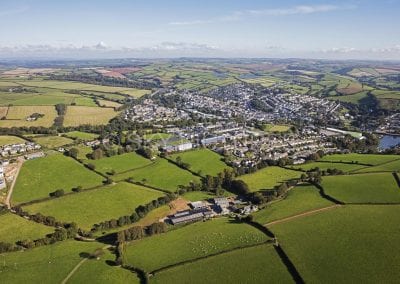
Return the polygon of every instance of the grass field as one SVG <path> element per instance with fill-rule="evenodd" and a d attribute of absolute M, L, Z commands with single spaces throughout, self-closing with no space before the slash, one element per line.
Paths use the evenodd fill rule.
<path fill-rule="evenodd" d="M 242 223 L 235 223 L 225 217 L 204 222 L 200 222 L 185 226 L 167 233 L 132 242 L 126 249 L 126 261 L 133 266 L 141 268 L 147 271 L 150 271 L 183 261 L 193 259 L 200 257 L 246 245 L 261 243 L 267 240 L 267 237 L 260 231 L 249 225 Z"/>
<path fill-rule="evenodd" d="M 78 106 L 68 106 L 66 114 L 64 120 L 64 126 L 76 126 L 88 124 L 91 125 L 102 125 L 106 124 L 114 117 L 118 115 L 118 112 L 116 112 L 111 108 L 92 107 Z"/>
<path fill-rule="evenodd" d="M 302 173 L 298 171 L 289 170 L 274 166 L 270 166 L 263 169 L 257 171 L 257 172 L 240 176 L 237 179 L 243 180 L 249 187 L 250 191 L 257 191 L 264 190 L 273 189 L 274 186 L 291 179 L 299 178 Z"/>
<path fill-rule="evenodd" d="M 151 278 L 150 283 L 244 283 L 293 283 L 291 276 L 275 251 L 272 245 L 263 245 L 260 246 L 242 249 L 186 264 L 168 269 L 155 274 L 154 278 Z"/>
<path fill-rule="evenodd" d="M 1 264 L 1 278 L 3 283 L 27 283 L 27 277 L 30 283 L 60 283 L 77 264 L 83 259 L 81 253 L 91 253 L 105 245 L 94 242 L 79 242 L 70 240 L 68 241 L 60 242 L 52 245 L 44 246 L 21 252 L 14 252 L 0 255 Z"/>
<path fill-rule="evenodd" d="M 143 135 L 143 138 L 147 140 L 153 141 L 166 140 L 171 137 L 172 137 L 172 135 L 168 133 L 150 133 L 152 134 L 147 134 Z"/>
<path fill-rule="evenodd" d="M 358 172 L 378 172 L 389 171 L 391 172 L 400 170 L 400 159 L 391 162 L 385 163 L 381 165 L 371 167 L 363 168 L 359 170 L 355 171 Z"/>
<path fill-rule="evenodd" d="M 217 174 L 222 172 L 226 169 L 232 169 L 228 166 L 221 160 L 222 158 L 220 155 L 208 149 L 200 149 L 198 150 L 188 151 L 180 153 L 175 154 L 170 156 L 170 159 L 176 161 L 176 157 L 180 157 L 182 161 L 190 165 L 190 170 L 194 172 L 199 173 L 203 176 L 209 175 L 213 176 L 217 176 Z"/>
<path fill-rule="evenodd" d="M 103 178 L 82 166 L 82 165 L 72 159 L 59 154 L 53 154 L 51 155 L 33 160 L 26 161 L 23 165 L 15 185 L 14 191 L 12 197 L 12 203 L 15 204 L 42 198 L 48 197 L 50 193 L 58 189 L 63 189 L 67 192 L 73 188 L 81 185 L 84 188 L 89 188 L 102 184 Z"/>
<path fill-rule="evenodd" d="M 0 127 L 7 127 L 5 128 L 14 127 L 20 127 L 39 126 L 48 127 L 52 126 L 55 118 L 56 118 L 57 114 L 54 106 L 12 106 L 8 108 L 8 112 L 5 120 L 0 120 Z M 39 118 L 35 121 L 27 121 L 26 118 L 35 113 L 44 114 L 44 117 Z"/>
<path fill-rule="evenodd" d="M 272 229 L 286 253 L 306 282 L 311 283 L 393 283 L 400 278 L 400 256 L 398 252 L 400 250 L 398 222 L 398 217 L 400 213 L 400 206 L 376 206 L 346 206 L 310 216 L 275 225 Z"/>
<path fill-rule="evenodd" d="M 2 135 L 0 137 L 0 146 L 2 146 L 12 144 L 18 144 L 27 142 L 25 140 L 21 138 L 16 136 Z"/>
<path fill-rule="evenodd" d="M 116 256 L 108 250 L 104 250 L 105 254 L 101 256 L 99 260 L 95 259 L 91 259 L 85 262 L 73 275 L 70 279 L 68 283 L 86 283 L 107 284 L 109 283 L 122 284 L 126 283 L 139 284 L 140 280 L 135 273 L 123 268 L 109 264 L 115 261 Z"/>
<path fill-rule="evenodd" d="M 391 173 L 373 173 L 369 174 L 359 174 L 340 176 L 329 176 L 323 177 L 322 185 L 326 193 L 327 194 L 343 202 L 350 203 L 393 203 L 400 202 L 400 189 Z"/>
<path fill-rule="evenodd" d="M 97 100 L 99 101 L 99 105 L 101 106 L 108 107 L 117 108 L 123 105 L 121 104 L 116 102 L 105 100 Z"/>
<path fill-rule="evenodd" d="M 320 162 L 310 162 L 312 163 L 307 163 L 299 165 L 289 166 L 294 168 L 295 169 L 299 169 L 303 171 L 307 171 L 313 169 L 317 167 L 321 170 L 334 169 L 342 170 L 344 172 L 354 171 L 360 169 L 364 168 L 366 166 L 361 165 L 344 163 L 340 163 Z"/>
<path fill-rule="evenodd" d="M 150 160 L 143 157 L 135 153 L 127 153 L 125 154 L 112 156 L 96 160 L 91 160 L 90 163 L 96 165 L 96 170 L 105 174 L 110 173 L 113 169 L 117 173 L 119 173 L 130 170 L 138 168 L 143 167 L 152 163 Z"/>
<path fill-rule="evenodd" d="M 33 138 L 34 141 L 44 147 L 49 149 L 61 147 L 61 146 L 73 143 L 73 141 L 72 139 L 60 136 L 40 136 L 42 137 L 37 137 Z"/>
<path fill-rule="evenodd" d="M 333 203 L 321 197 L 318 191 L 318 189 L 311 185 L 299 185 L 289 191 L 288 196 L 284 199 L 273 203 L 267 206 L 267 208 L 261 210 L 253 214 L 255 221 L 261 224 L 266 224 L 266 223 L 285 218 L 308 211 L 325 207 L 332 205 Z"/>
<path fill-rule="evenodd" d="M 66 136 L 73 139 L 79 139 L 84 141 L 93 140 L 97 138 L 98 138 L 99 135 L 94 133 L 83 132 L 79 131 L 73 131 L 65 133 Z"/>
<path fill-rule="evenodd" d="M 357 162 L 362 164 L 375 165 L 384 163 L 395 160 L 400 159 L 400 156 L 396 155 L 389 155 L 367 154 L 360 154 L 352 153 L 350 154 L 339 154 L 327 155 L 321 158 L 320 161 L 344 162 L 352 162 L 356 163 Z"/>
<path fill-rule="evenodd" d="M 281 125 L 267 124 L 265 125 L 264 126 L 264 131 L 269 132 L 276 132 L 280 133 L 287 132 L 289 131 L 291 126 L 289 125 Z"/>
<path fill-rule="evenodd" d="M 89 230 L 96 223 L 126 215 L 131 215 L 136 207 L 143 205 L 159 197 L 163 196 L 163 193 L 140 186 L 122 182 L 117 184 L 66 196 L 35 204 L 24 207 L 25 210 L 32 213 L 41 213 L 47 216 L 52 216 L 59 220 L 69 222 L 75 221 L 81 228 Z"/>
<path fill-rule="evenodd" d="M 92 91 L 110 93 L 117 93 L 124 94 L 135 97 L 139 97 L 150 92 L 149 90 L 144 90 L 131 88 L 117 87 L 97 85 L 78 82 L 68 81 L 43 80 L 42 80 L 22 80 L 17 82 L 26 86 L 49 88 L 63 90 L 73 90 Z"/>
<path fill-rule="evenodd" d="M 132 178 L 138 182 L 143 182 L 148 185 L 163 189 L 168 191 L 175 192 L 178 188 L 179 185 L 188 185 L 191 181 L 195 182 L 199 182 L 199 177 L 195 176 L 188 172 L 178 167 L 164 159 L 160 158 L 151 165 L 121 174 L 116 175 L 112 178 L 115 180 L 123 180 L 128 178 Z"/>
<path fill-rule="evenodd" d="M 194 202 L 195 201 L 200 201 L 205 200 L 216 197 L 216 196 L 210 193 L 202 191 L 191 191 L 193 192 L 188 192 L 183 195 L 183 197 L 187 200 Z"/>
<path fill-rule="evenodd" d="M 0 215 L 0 240 L 4 242 L 13 243 L 19 241 L 28 239 L 33 240 L 45 237 L 46 235 L 54 232 L 54 228 L 50 227 L 31 221 L 29 221 L 24 218 L 14 214 L 8 213 Z"/>

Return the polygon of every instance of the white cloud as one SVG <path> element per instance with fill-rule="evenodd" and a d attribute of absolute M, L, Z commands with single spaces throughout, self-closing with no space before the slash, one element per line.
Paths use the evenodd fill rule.
<path fill-rule="evenodd" d="M 237 11 L 233 13 L 226 15 L 214 18 L 208 19 L 204 19 L 188 21 L 178 21 L 168 23 L 171 25 L 178 25 L 182 26 L 187 25 L 198 25 L 214 23 L 223 22 L 239 21 L 247 17 L 256 16 L 285 16 L 303 14 L 308 14 L 323 13 L 340 10 L 344 10 L 353 9 L 357 7 L 353 5 L 346 5 L 342 6 L 336 5 L 326 4 L 324 5 L 301 5 L 285 8 L 262 9 L 252 10 L 247 10 Z"/>

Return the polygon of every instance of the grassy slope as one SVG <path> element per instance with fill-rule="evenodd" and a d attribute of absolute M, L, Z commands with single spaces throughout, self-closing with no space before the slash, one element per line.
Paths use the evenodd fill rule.
<path fill-rule="evenodd" d="M 68 274 L 82 259 L 79 253 L 92 253 L 96 248 L 100 248 L 105 245 L 94 242 L 79 242 L 70 240 L 53 244 L 55 245 L 44 246 L 23 252 L 16 252 L 4 254 L 0 257 L 2 263 L 1 272 L 1 278 L 4 283 L 31 283 L 60 283 Z M 3 260 L 6 265 L 4 268 L 3 264 Z"/>
<path fill-rule="evenodd" d="M 400 271 L 398 267 L 400 263 L 400 250 L 398 222 L 398 217 L 400 213 L 400 206 L 348 206 L 284 223 L 278 224 L 272 228 L 283 248 L 307 283 L 395 283 L 400 277 Z"/>
<path fill-rule="evenodd" d="M 233 223 L 225 218 L 211 220 L 211 221 L 195 223 L 173 231 L 134 242 L 127 247 L 126 254 L 127 262 L 135 266 L 150 271 L 169 265 L 183 261 L 197 258 L 198 257 L 209 255 L 223 250 L 230 249 L 244 245 L 260 243 L 267 240 L 266 236 L 258 230 L 246 224 Z"/>
<path fill-rule="evenodd" d="M 160 192 L 124 182 L 122 182 L 112 186 L 108 186 L 97 189 L 70 195 L 52 200 L 31 205 L 24 207 L 26 211 L 33 213 L 39 212 L 47 216 L 53 216 L 58 220 L 70 222 L 74 221 L 82 228 L 89 229 L 96 223 L 125 215 L 129 215 L 133 213 L 134 209 L 139 206 L 147 203 L 164 195 Z"/>
<path fill-rule="evenodd" d="M 53 154 L 43 158 L 27 161 L 23 165 L 17 180 L 12 197 L 12 201 L 14 204 L 24 202 L 41 198 L 48 197 L 49 193 L 61 188 L 68 192 L 74 187 L 81 186 L 84 188 L 88 188 L 102 184 L 103 178 L 87 169 L 72 159 L 59 154 Z"/>
<path fill-rule="evenodd" d="M 308 163 L 299 165 L 294 165 L 293 168 L 296 169 L 300 169 L 304 171 L 310 170 L 316 168 L 317 166 L 320 170 L 335 169 L 342 170 L 343 172 L 347 172 L 356 170 L 366 167 L 362 165 L 353 164 L 341 163 L 320 162 L 310 162 L 312 163 Z"/>
<path fill-rule="evenodd" d="M 188 192 L 183 195 L 183 197 L 187 200 L 194 202 L 195 201 L 199 201 L 208 199 L 216 197 L 215 195 L 202 191 L 191 191 L 193 192 Z"/>
<path fill-rule="evenodd" d="M 73 131 L 65 133 L 66 135 L 67 136 L 74 139 L 75 138 L 77 138 L 83 140 L 91 140 L 95 139 L 100 135 L 93 133 L 84 132 L 78 131 Z"/>
<path fill-rule="evenodd" d="M 360 163 L 366 164 L 375 165 L 395 160 L 400 158 L 398 155 L 388 155 L 366 154 L 357 154 L 353 153 L 351 154 L 337 154 L 324 156 L 321 160 L 322 161 L 344 162 L 354 162 L 358 161 Z"/>
<path fill-rule="evenodd" d="M 25 143 L 26 142 L 25 140 L 21 138 L 16 136 L 3 135 L 1 136 L 0 137 L 0 146 L 11 144 Z"/>
<path fill-rule="evenodd" d="M 5 242 L 14 243 L 17 241 L 28 239 L 32 240 L 44 237 L 49 234 L 54 232 L 54 228 L 42 225 L 26 219 L 14 214 L 8 213 L 0 216 L 0 240 Z"/>
<path fill-rule="evenodd" d="M 151 164 L 151 161 L 135 153 L 125 153 L 127 154 L 118 155 L 97 160 L 90 161 L 90 163 L 95 165 L 97 171 L 104 173 L 110 172 L 111 170 L 115 170 L 116 173 L 124 172 L 125 171 L 142 167 Z"/>
<path fill-rule="evenodd" d="M 160 283 L 252 283 L 292 283 L 293 281 L 274 249 L 271 245 L 264 245 L 255 247 L 242 249 L 235 251 L 201 260 L 169 269 L 156 274 L 154 278 L 149 282 Z"/>
<path fill-rule="evenodd" d="M 323 177 L 322 185 L 326 193 L 327 194 L 341 201 L 351 203 L 383 203 L 400 202 L 400 190 L 394 178 L 391 173 L 375 173 L 373 174 L 363 174 L 339 176 L 329 176 Z"/>
<path fill-rule="evenodd" d="M 283 200 L 272 203 L 268 207 L 253 214 L 255 221 L 261 224 L 265 224 L 269 222 L 281 219 L 305 212 L 307 211 L 325 207 L 331 205 L 331 202 L 323 198 L 319 194 L 318 189 L 313 186 L 309 185 L 300 185 L 289 191 L 288 196 Z"/>
<path fill-rule="evenodd" d="M 82 106 L 68 106 L 66 114 L 64 120 L 64 126 L 77 126 L 86 124 L 95 125 L 104 125 L 108 123 L 112 118 L 118 115 L 118 112 L 116 112 L 111 108 L 90 107 Z"/>
<path fill-rule="evenodd" d="M 359 172 L 376 172 L 389 171 L 391 172 L 400 170 L 400 160 L 395 160 L 397 161 L 394 161 L 380 165 L 372 167 L 364 168 L 356 171 Z"/>
<path fill-rule="evenodd" d="M 173 192 L 177 190 L 178 185 L 188 185 L 192 181 L 199 181 L 198 177 L 193 175 L 187 171 L 183 170 L 171 163 L 164 159 L 158 159 L 155 163 L 147 167 L 138 169 L 122 174 L 113 176 L 115 180 L 122 180 L 131 177 L 136 181 L 140 182 L 144 179 L 146 179 L 146 184 Z"/>
<path fill-rule="evenodd" d="M 207 175 L 216 176 L 218 173 L 223 172 L 224 169 L 230 169 L 230 167 L 225 164 L 221 159 L 222 157 L 216 153 L 208 149 L 201 149 L 199 150 L 189 151 L 176 154 L 172 155 L 171 159 L 175 161 L 178 156 L 181 157 L 182 161 L 191 165 L 190 170 L 194 172 L 201 172 L 203 176 Z"/>
<path fill-rule="evenodd" d="M 294 171 L 285 169 L 278 167 L 270 166 L 272 167 L 267 167 L 258 171 L 254 173 L 241 176 L 237 178 L 244 181 L 249 187 L 250 191 L 257 191 L 265 189 L 272 189 L 274 186 L 291 179 L 300 177 L 302 173 L 298 171 Z"/>
<path fill-rule="evenodd" d="M 73 143 L 73 140 L 65 137 L 57 136 L 46 136 L 42 137 L 39 137 L 33 138 L 34 141 L 44 147 L 49 148 L 57 148 L 61 146 Z"/>
<path fill-rule="evenodd" d="M 117 284 L 118 283 L 122 284 L 125 283 L 140 283 L 140 280 L 137 275 L 126 269 L 107 263 L 107 262 L 111 262 L 111 263 L 115 261 L 116 256 L 109 251 L 105 249 L 105 254 L 101 256 L 99 260 L 93 259 L 86 261 L 73 275 L 70 279 L 68 283 L 94 283 L 98 284 L 105 283 L 103 284 L 113 283 Z"/>

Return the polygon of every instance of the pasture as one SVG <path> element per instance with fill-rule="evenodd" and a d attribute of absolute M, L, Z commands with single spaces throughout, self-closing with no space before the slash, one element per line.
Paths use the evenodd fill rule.
<path fill-rule="evenodd" d="M 307 163 L 298 165 L 289 166 L 290 168 L 297 169 L 304 171 L 308 171 L 313 169 L 318 168 L 322 171 L 323 170 L 334 169 L 341 170 L 346 173 L 352 171 L 353 171 L 364 168 L 366 166 L 356 164 L 342 163 L 334 162 L 336 163 L 326 162 L 309 162 L 311 163 Z"/>
<path fill-rule="evenodd" d="M 58 154 L 52 154 L 45 157 L 27 161 L 23 165 L 15 185 L 12 197 L 12 202 L 14 205 L 20 203 L 42 198 L 48 197 L 50 193 L 58 189 L 64 189 L 66 193 L 73 188 L 79 186 L 86 188 L 102 185 L 103 177 L 89 170 L 71 158 Z"/>
<path fill-rule="evenodd" d="M 190 192 L 186 192 L 183 196 L 184 199 L 194 202 L 194 201 L 198 201 L 207 200 L 216 197 L 214 194 L 203 191 L 192 191 Z"/>
<path fill-rule="evenodd" d="M 118 112 L 116 112 L 111 108 L 92 107 L 78 106 L 68 106 L 63 125 L 66 126 L 76 126 L 88 124 L 91 125 L 102 125 L 106 124 L 114 117 L 118 115 Z"/>
<path fill-rule="evenodd" d="M 116 184 L 65 196 L 47 201 L 34 204 L 23 207 L 23 209 L 31 213 L 41 213 L 46 216 L 52 216 L 61 221 L 70 222 L 76 222 L 82 229 L 90 230 L 94 224 L 103 221 L 126 215 L 131 215 L 136 207 L 143 205 L 159 197 L 164 196 L 162 192 L 157 191 L 140 186 L 124 182 Z"/>
<path fill-rule="evenodd" d="M 370 165 L 376 165 L 388 162 L 399 159 L 399 155 L 390 155 L 368 154 L 360 154 L 353 153 L 349 154 L 339 154 L 327 155 L 321 158 L 320 161 L 331 162 L 337 162 L 356 163 Z"/>
<path fill-rule="evenodd" d="M 177 191 L 179 185 L 188 185 L 192 182 L 198 182 L 200 181 L 199 177 L 193 175 L 189 172 L 180 168 L 173 164 L 169 162 L 165 159 L 159 158 L 152 164 L 146 167 L 135 169 L 134 170 L 115 175 L 113 178 L 115 180 L 123 180 L 129 178 L 133 178 L 133 180 L 137 182 L 141 182 L 147 185 L 173 192 Z"/>
<path fill-rule="evenodd" d="M 72 139 L 77 139 L 85 141 L 95 140 L 94 139 L 98 138 L 99 135 L 98 134 L 85 132 L 79 131 L 73 131 L 65 133 L 65 137 L 66 136 Z"/>
<path fill-rule="evenodd" d="M 145 134 L 143 135 L 143 139 L 150 140 L 148 141 L 153 141 L 166 140 L 172 137 L 172 135 L 168 133 L 164 133 L 158 132 L 160 133 L 155 133 Z"/>
<path fill-rule="evenodd" d="M 44 147 L 50 149 L 56 148 L 69 144 L 73 143 L 73 140 L 66 137 L 58 136 L 37 136 L 39 137 L 34 137 L 33 140 L 38 144 L 39 144 Z"/>
<path fill-rule="evenodd" d="M 358 174 L 338 176 L 324 176 L 321 184 L 324 189 L 326 194 L 331 196 L 338 200 L 347 203 L 400 203 L 400 189 L 391 173 L 372 173 L 368 174 Z"/>
<path fill-rule="evenodd" d="M 265 124 L 264 127 L 264 131 L 272 133 L 276 132 L 277 133 L 282 133 L 287 132 L 289 131 L 291 126 L 289 125 L 270 124 Z"/>
<path fill-rule="evenodd" d="M 5 135 L 1 135 L 0 138 L 0 146 L 8 145 L 13 144 L 19 144 L 27 142 L 23 139 L 19 137 L 15 136 Z"/>
<path fill-rule="evenodd" d="M 131 170 L 138 168 L 144 167 L 153 163 L 148 159 L 147 159 L 142 156 L 132 152 L 133 153 L 127 153 L 99 159 L 97 160 L 91 160 L 90 163 L 96 165 L 96 170 L 104 174 L 109 174 L 113 171 L 118 174 L 119 173 Z"/>
<path fill-rule="evenodd" d="M 54 232 L 54 228 L 50 227 L 31 221 L 26 220 L 26 219 L 15 214 L 8 213 L 0 215 L 0 240 L 4 242 L 13 243 L 19 241 L 28 239 L 33 240 L 45 237 L 46 235 Z"/>
<path fill-rule="evenodd" d="M 209 175 L 213 176 L 217 176 L 217 174 L 222 172 L 226 169 L 232 169 L 222 161 L 222 156 L 210 150 L 205 148 L 206 149 L 201 149 L 197 150 L 187 151 L 180 153 L 174 154 L 169 157 L 171 160 L 176 161 L 177 157 L 181 158 L 182 162 L 190 164 L 190 170 L 203 176 Z"/>
<path fill-rule="evenodd" d="M 96 242 L 80 242 L 70 240 L 61 242 L 52 245 L 44 246 L 25 251 L 19 251 L 0 255 L 1 264 L 1 278 L 4 283 L 26 283 L 28 277 L 30 283 L 46 283 L 44 284 L 60 283 L 77 264 L 83 259 L 83 255 L 91 253 L 97 249 L 105 246 Z"/>
<path fill-rule="evenodd" d="M 387 172 L 399 171 L 400 169 L 400 159 L 396 160 L 379 165 L 365 168 L 355 171 L 358 173 L 367 172 L 380 172 L 389 171 Z M 400 158 L 400 155 L 399 157 Z"/>
<path fill-rule="evenodd" d="M 299 178 L 302 173 L 298 171 L 290 170 L 279 167 L 274 166 L 270 166 L 259 170 L 254 173 L 243 175 L 236 178 L 236 179 L 244 181 L 252 192 L 263 190 L 269 190 L 274 188 L 274 186 L 278 185 L 286 181 L 293 179 Z"/>
<path fill-rule="evenodd" d="M 317 188 L 311 185 L 298 185 L 289 191 L 287 197 L 281 200 L 276 201 L 270 204 L 265 208 L 257 212 L 253 213 L 254 219 L 257 222 L 263 225 L 270 222 L 282 219 L 313 210 L 333 205 L 333 203 L 321 197 Z"/>
<path fill-rule="evenodd" d="M 398 223 L 398 217 L 400 213 L 400 206 L 377 206 L 352 205 L 334 209 L 317 214 L 274 225 L 272 229 L 286 253 L 304 279 L 306 283 L 377 283 L 392 282 L 400 277 L 400 257 L 399 253 L 400 249 Z"/>
<path fill-rule="evenodd" d="M 115 266 L 109 264 L 114 262 L 116 257 L 113 253 L 106 249 L 104 251 L 104 255 L 100 256 L 100 259 L 90 259 L 83 264 L 73 275 L 67 283 L 94 283 L 98 284 L 119 283 L 121 284 L 126 283 L 139 284 L 140 280 L 135 273 L 123 268 Z"/>
<path fill-rule="evenodd" d="M 265 234 L 251 226 L 243 223 L 237 223 L 226 218 L 220 218 L 204 222 L 199 222 L 162 234 L 132 242 L 127 246 L 125 256 L 127 263 L 143 269 L 147 271 L 152 271 L 170 265 L 184 261 L 194 259 L 227 250 L 229 250 L 243 246 L 262 243 L 268 240 Z"/>
<path fill-rule="evenodd" d="M 54 106 L 10 106 L 5 120 L 0 120 L 0 127 L 7 127 L 5 128 L 14 127 L 27 127 L 34 126 L 38 127 L 39 126 L 48 127 L 52 126 L 55 118 L 56 118 L 57 114 Z M 44 116 L 39 118 L 34 121 L 28 121 L 27 118 L 34 113 L 43 114 Z"/>
<path fill-rule="evenodd" d="M 233 251 L 171 268 L 158 272 L 150 279 L 150 283 L 244 283 L 293 283 L 291 276 L 275 251 L 272 245 L 262 245 L 254 247 L 246 248 Z"/>

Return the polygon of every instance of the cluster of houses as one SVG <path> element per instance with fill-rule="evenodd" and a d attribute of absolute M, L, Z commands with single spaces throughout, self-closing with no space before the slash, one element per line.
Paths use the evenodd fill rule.
<path fill-rule="evenodd" d="M 223 197 L 216 197 L 209 201 L 198 201 L 189 203 L 191 209 L 180 211 L 168 217 L 165 221 L 170 223 L 174 225 L 189 223 L 197 221 L 206 220 L 216 216 L 221 216 L 230 214 L 234 213 L 238 214 L 247 215 L 258 210 L 257 206 L 244 201 L 240 199 L 231 198 Z"/>
<path fill-rule="evenodd" d="M 24 142 L 26 143 L 21 143 L 5 145 L 0 147 L 0 153 L 2 157 L 8 157 L 27 153 L 41 149 L 41 145 L 31 142 Z"/>

